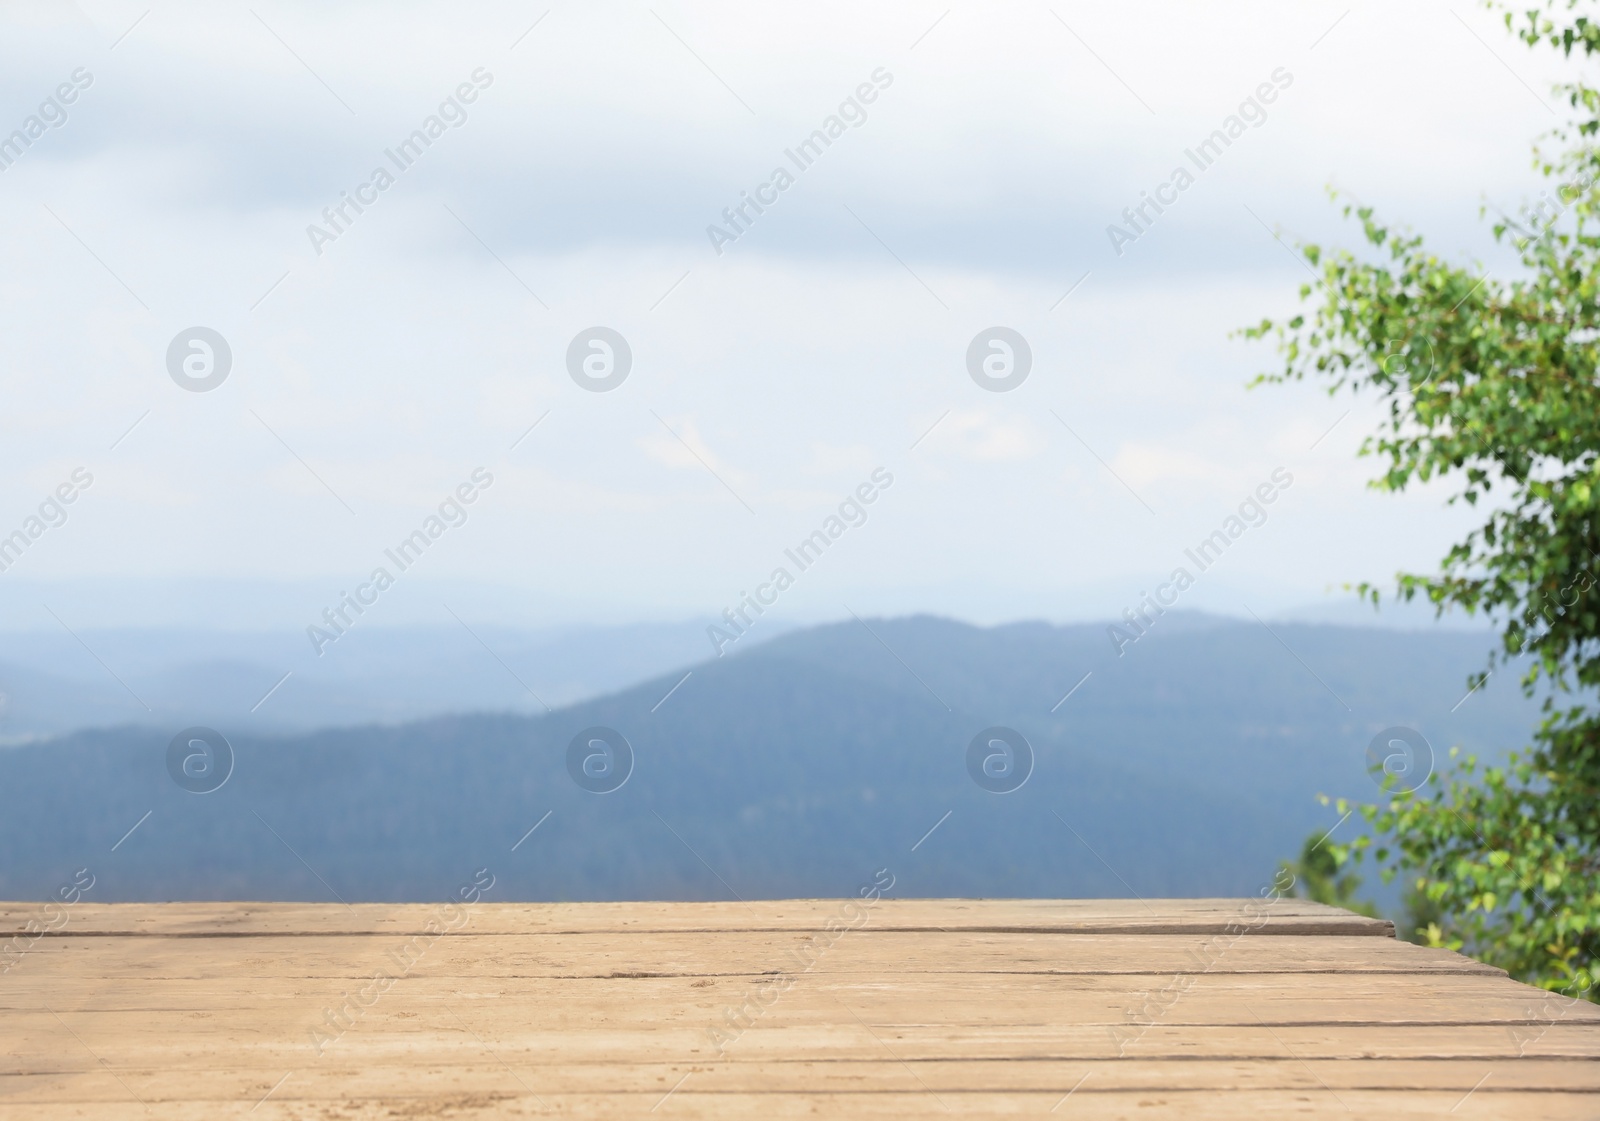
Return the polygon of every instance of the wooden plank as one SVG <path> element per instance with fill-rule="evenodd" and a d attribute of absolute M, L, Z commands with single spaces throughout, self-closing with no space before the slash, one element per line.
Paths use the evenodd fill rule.
<path fill-rule="evenodd" d="M 866 925 L 834 936 L 823 932 L 839 901 L 809 900 L 751 904 L 485 905 L 468 908 L 464 930 L 428 935 L 433 905 L 76 905 L 66 930 L 34 941 L 0 980 L 0 1117 L 107 1119 L 111 1117 L 390 1118 L 397 1116 L 925 1117 L 930 1115 L 1233 1118 L 1247 1111 L 1315 1116 L 1592 1118 L 1600 1113 L 1600 1007 L 1535 991 L 1465 957 L 1393 941 L 1384 925 L 1290 900 L 1263 909 L 1259 932 L 1240 935 L 1245 901 L 884 901 L 864 911 Z M 397 978 L 364 1009 L 343 1003 L 380 969 Z M 3 904 L 12 922 L 34 905 Z"/>
<path fill-rule="evenodd" d="M 780 988 L 777 975 L 715 978 L 707 986 L 690 977 L 606 977 L 468 978 L 438 973 L 426 958 L 386 993 L 370 993 L 379 1004 L 399 995 L 423 1005 L 455 996 L 495 1009 L 517 1006 L 518 998 L 538 999 L 538 1009 L 515 1011 L 523 1022 L 539 1022 L 549 1009 L 580 1004 L 593 1016 L 645 1027 L 689 1009 L 712 1011 L 743 1002 L 782 1010 L 786 1019 L 838 1017 L 837 1001 L 851 1008 L 869 1008 L 884 1024 L 928 1013 L 942 1023 L 980 1026 L 1043 1023 L 1128 1023 L 1130 1009 L 1163 1009 L 1162 1020 L 1179 1023 L 1397 1023 L 1524 1022 L 1534 1008 L 1559 1006 L 1504 978 L 1480 974 L 1201 974 L 1184 976 L 1182 990 L 1168 990 L 1172 978 L 1137 974 L 975 974 L 916 973 L 888 977 L 872 973 L 799 975 L 788 989 Z M 307 1016 L 338 1003 L 354 982 L 370 981 L 375 968 L 333 979 L 274 978 L 267 993 L 214 981 L 152 978 L 148 985 L 78 977 L 22 982 L 0 989 L 0 1009 L 13 1016 L 28 1016 L 46 998 L 57 1011 L 91 1009 L 103 1019 L 122 1013 L 181 1016 L 196 1011 L 244 1016 L 301 1008 Z M 1570 1022 L 1600 1022 L 1600 1005 L 1579 1001 L 1564 1012 Z"/>
<path fill-rule="evenodd" d="M 873 931 L 870 927 L 851 932 L 824 952 L 794 958 L 816 940 L 804 932 L 725 932 L 710 941 L 704 934 L 671 932 L 625 939 L 578 934 L 482 935 L 470 929 L 432 944 L 425 954 L 429 973 L 462 977 L 526 977 L 648 975 L 707 977 L 749 976 L 811 960 L 811 972 L 1111 973 L 1168 976 L 1178 973 L 1285 972 L 1472 973 L 1504 977 L 1503 971 L 1448 951 L 1418 947 L 1388 939 L 1309 935 L 1289 939 L 1246 936 L 1213 944 L 1207 935 L 1139 935 Z M 234 976 L 241 963 L 268 976 L 343 977 L 405 944 L 399 935 L 382 935 L 364 939 L 333 935 L 240 935 L 230 942 L 226 954 L 196 954 L 190 939 L 171 939 L 159 951 L 150 946 L 159 936 L 85 938 L 71 931 L 39 940 L 14 969 L 19 978 L 35 970 L 73 969 L 76 958 L 93 951 L 98 977 L 147 976 L 153 960 L 160 960 L 161 977 L 200 979 Z"/>
<path fill-rule="evenodd" d="M 257 1071 L 363 1068 L 382 1072 L 422 1065 L 469 1068 L 489 1054 L 518 1067 L 560 1066 L 595 1070 L 641 1063 L 754 1064 L 857 1061 L 865 1055 L 887 1056 L 884 1040 L 900 1062 L 923 1063 L 992 1061 L 996 1063 L 1173 1061 L 1206 1064 L 1277 1060 L 1289 1055 L 1336 1062 L 1418 1060 L 1479 1061 L 1494 1065 L 1538 1058 L 1591 1063 L 1600 1058 L 1600 1032 L 1591 1024 L 1529 1024 L 1519 1036 L 1510 1025 L 1158 1025 L 1125 1046 L 1102 1025 L 1033 1025 L 983 1033 L 952 1028 L 920 1031 L 914 1047 L 904 1037 L 875 1039 L 854 1020 L 806 1030 L 762 1022 L 718 1053 L 699 1023 L 671 1031 L 640 1033 L 584 1024 L 579 1016 L 563 1029 L 516 1037 L 472 1008 L 455 1003 L 427 1014 L 407 1010 L 389 1030 L 373 1031 L 365 1020 L 316 1054 L 303 1023 L 294 1032 L 263 1024 L 238 1030 L 216 1030 L 203 1018 L 192 1018 L 185 1030 L 161 1030 L 162 1039 L 135 1043 L 125 1035 L 96 1029 L 79 1014 L 68 1014 L 62 1022 L 40 1020 L 8 1031 L 5 1069 L 12 1074 L 96 1071 L 93 1054 L 113 1067 L 189 1072 L 242 1065 Z"/>
<path fill-rule="evenodd" d="M 1021 1062 L 1010 1060 L 935 1061 L 904 1064 L 888 1056 L 834 1061 L 690 1062 L 560 1064 L 507 1060 L 513 1072 L 538 1094 L 579 1094 L 599 1086 L 620 1093 L 643 1093 L 691 1074 L 696 1093 L 841 1093 L 906 1083 L 908 1067 L 929 1091 L 961 1093 L 1007 1090 L 1063 1094 L 1084 1079 L 1097 1093 L 1202 1090 L 1455 1090 L 1460 1095 L 1487 1075 L 1496 1093 L 1512 1090 L 1600 1093 L 1600 1064 L 1573 1060 L 1303 1060 L 1287 1057 L 1206 1062 L 1139 1058 L 1116 1061 L 1048 1060 Z M 297 1094 L 344 1092 L 356 1097 L 419 1096 L 446 1079 L 484 1086 L 508 1069 L 481 1047 L 471 1060 L 449 1065 L 426 1061 L 378 1066 L 344 1057 L 292 1070 Z M 127 1084 L 127 1091 L 91 1060 L 70 1069 L 0 1077 L 0 1103 L 60 1101 L 111 1102 L 125 1099 L 129 1090 L 146 1099 L 161 1096 L 168 1071 L 145 1065 L 112 1066 L 113 1073 Z M 262 1095 L 288 1068 L 245 1065 L 230 1057 L 225 1065 L 197 1069 L 188 1076 L 183 1096 L 195 1099 L 242 1099 Z"/>
<path fill-rule="evenodd" d="M 705 1094 L 692 1089 L 692 1081 L 674 1092 L 669 1084 L 642 1094 L 597 1090 L 575 1095 L 533 1095 L 519 1085 L 513 1074 L 503 1071 L 482 1084 L 441 1087 L 419 1096 L 341 1097 L 335 1107 L 323 1096 L 298 1097 L 292 1079 L 263 1101 L 148 1098 L 144 1109 L 130 1096 L 110 1107 L 86 1103 L 29 1103 L 24 1110 L 30 1121 L 81 1121 L 88 1117 L 160 1116 L 164 1121 L 215 1121 L 220 1117 L 250 1117 L 252 1121 L 305 1121 L 310 1118 L 336 1117 L 343 1121 L 386 1121 L 418 1117 L 569 1118 L 578 1121 L 626 1118 L 772 1119 L 776 1121 L 815 1121 L 820 1117 L 859 1118 L 869 1121 L 925 1121 L 930 1117 L 1036 1118 L 1050 1116 L 1076 1121 L 1142 1121 L 1169 1117 L 1195 1121 L 1236 1121 L 1243 1116 L 1323 1119 L 1382 1118 L 1386 1121 L 1436 1121 L 1443 1117 L 1467 1121 L 1595 1121 L 1595 1096 L 1587 1093 L 1493 1091 L 1488 1084 L 1476 1090 L 1387 1090 L 1173 1091 L 1097 1092 L 1089 1082 L 1071 1093 L 1006 1091 L 935 1094 L 917 1087 L 908 1075 L 889 1089 L 850 1093 Z"/>
<path fill-rule="evenodd" d="M 867 927 L 874 930 L 1093 933 L 1222 933 L 1245 928 L 1259 934 L 1337 934 L 1393 936 L 1393 924 L 1303 900 L 1184 899 L 1180 900 L 909 900 L 884 898 L 873 904 L 851 899 L 684 903 L 515 904 L 482 902 L 460 910 L 471 914 L 470 928 L 478 934 L 711 932 L 818 929 L 856 908 L 868 916 Z M 153 934 L 217 937 L 245 934 L 422 934 L 430 922 L 449 923 L 447 904 L 393 904 L 213 903 L 105 904 L 84 901 L 66 909 L 67 929 L 78 935 Z M 28 921 L 40 919 L 42 903 L 0 902 L 0 935 L 23 932 Z"/>

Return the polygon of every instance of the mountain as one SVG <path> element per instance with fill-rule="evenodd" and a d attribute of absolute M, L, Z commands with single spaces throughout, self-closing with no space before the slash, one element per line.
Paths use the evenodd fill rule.
<path fill-rule="evenodd" d="M 1536 714 L 1504 671 L 1464 701 L 1467 674 L 1484 666 L 1487 636 L 1251 622 L 1170 613 L 1119 655 L 1105 627 L 1028 623 L 986 628 L 925 616 L 816 626 L 541 715 L 477 714 L 268 737 L 220 726 L 236 757 L 229 781 L 210 794 L 189 793 L 169 777 L 166 754 L 177 727 L 99 729 L 0 751 L 0 897 L 43 897 L 82 866 L 94 871 L 98 900 L 202 898 L 417 900 L 441 898 L 488 867 L 499 899 L 740 898 L 839 895 L 888 867 L 901 894 L 983 896 L 1241 895 L 1256 892 L 1308 833 L 1338 823 L 1315 795 L 1373 796 L 1365 755 L 1375 733 L 1396 724 L 1420 731 L 1442 761 L 1452 743 L 1493 757 L 1525 741 Z M 581 788 L 568 771 L 569 743 L 596 725 L 622 733 L 635 757 L 627 782 L 606 794 Z M 969 772 L 969 744 L 996 725 L 1023 735 L 1036 759 L 1025 784 L 1005 794 L 982 788 Z M 1003 749 L 980 737 L 979 760 Z"/>
<path fill-rule="evenodd" d="M 280 734 L 370 722 L 400 722 L 454 711 L 544 711 L 617 690 L 701 658 L 711 649 L 703 622 L 532 630 L 480 625 L 356 627 L 318 656 L 303 632 L 141 628 L 12 632 L 0 638 L 0 743 L 23 743 L 82 729 L 133 720 L 161 726 L 196 723 L 224 725 L 237 732 Z"/>

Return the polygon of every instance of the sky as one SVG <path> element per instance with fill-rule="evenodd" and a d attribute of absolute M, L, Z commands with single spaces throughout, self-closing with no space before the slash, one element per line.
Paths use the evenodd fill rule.
<path fill-rule="evenodd" d="M 1526 49 L 1483 7 L 1434 4 L 815 4 L 780 10 L 741 4 L 85 4 L 0 2 L 0 138 L 37 116 L 52 122 L 0 174 L 0 378 L 0 537 L 22 528 L 60 486 L 74 491 L 65 512 L 0 575 L 0 629 L 176 625 L 305 630 L 348 593 L 371 596 L 362 625 L 471 620 L 562 626 L 717 616 L 786 569 L 768 613 L 783 622 L 926 611 L 977 621 L 1113 618 L 1183 565 L 1196 576 L 1183 607 L 1270 617 L 1343 603 L 1342 583 L 1431 568 L 1473 522 L 1440 485 L 1398 497 L 1368 490 L 1375 463 L 1355 456 L 1377 407 L 1309 384 L 1246 388 L 1278 359 L 1236 329 L 1295 309 L 1309 271 L 1294 244 L 1355 245 L 1330 188 L 1424 233 L 1439 254 L 1482 268 L 1509 268 L 1488 222 L 1537 196 L 1530 146 L 1560 120 L 1558 57 Z M 1201 574 L 1184 557 L 1264 484 L 1274 493 L 1264 517 Z M 967 355 L 1004 355 L 987 341 L 997 326 L 1024 340 L 1032 361 L 1014 389 L 978 384 Z M 842 534 L 803 572 L 786 554 L 866 487 Z M 1202 171 L 1186 154 L 1254 96 L 1253 123 Z M 1131 241 L 1107 232 L 1157 187 L 1173 201 Z M 598 326 L 632 355 L 622 377 L 588 339 Z M 403 570 L 386 552 L 448 520 Z M 232 358 L 219 381 L 197 344 L 219 336 Z M 370 201 L 333 222 L 323 214 L 353 194 Z M 734 224 L 723 214 L 753 196 L 770 200 Z M 834 116 L 836 137 L 789 155 Z M 432 118 L 436 137 L 389 155 Z"/>

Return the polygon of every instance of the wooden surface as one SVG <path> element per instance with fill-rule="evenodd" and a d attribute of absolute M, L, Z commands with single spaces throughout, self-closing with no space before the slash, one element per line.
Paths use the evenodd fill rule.
<path fill-rule="evenodd" d="M 1600 1007 L 1541 993 L 1461 956 L 1394 941 L 1389 924 L 1294 900 L 925 901 L 712 903 L 395 905 L 241 904 L 76 905 L 47 913 L 40 903 L 0 903 L 0 938 L 15 936 L 0 983 L 0 1118 L 354 1119 L 510 1117 L 923 1118 L 941 1115 L 1082 1118 L 1385 1117 L 1600 1119 Z M 28 922 L 57 928 L 30 940 Z"/>

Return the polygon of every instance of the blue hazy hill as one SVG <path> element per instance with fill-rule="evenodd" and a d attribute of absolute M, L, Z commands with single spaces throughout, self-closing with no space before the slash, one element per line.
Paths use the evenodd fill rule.
<path fill-rule="evenodd" d="M 1315 795 L 1371 796 L 1364 752 L 1377 731 L 1398 724 L 1422 731 L 1442 759 L 1452 743 L 1492 756 L 1523 743 L 1536 715 L 1505 672 L 1459 705 L 1491 641 L 1483 634 L 1258 623 L 1171 614 L 1118 657 L 1102 626 L 1007 625 L 988 629 L 928 616 L 814 626 L 542 715 L 481 713 L 272 736 L 223 731 L 237 754 L 230 781 L 209 795 L 183 791 L 168 776 L 164 753 L 177 727 L 95 729 L 0 751 L 0 897 L 44 897 L 79 866 L 93 869 L 100 900 L 205 898 L 411 900 L 442 898 L 482 866 L 493 870 L 498 899 L 734 898 L 833 895 L 850 891 L 876 868 L 892 868 L 900 894 L 991 896 L 1235 895 L 1255 892 L 1307 834 L 1338 819 Z M 1021 732 L 1037 756 L 1027 784 L 1005 795 L 982 790 L 967 773 L 968 741 L 995 724 Z M 591 725 L 616 729 L 631 743 L 636 765 L 622 788 L 600 795 L 580 788 L 567 773 L 567 744 Z"/>

